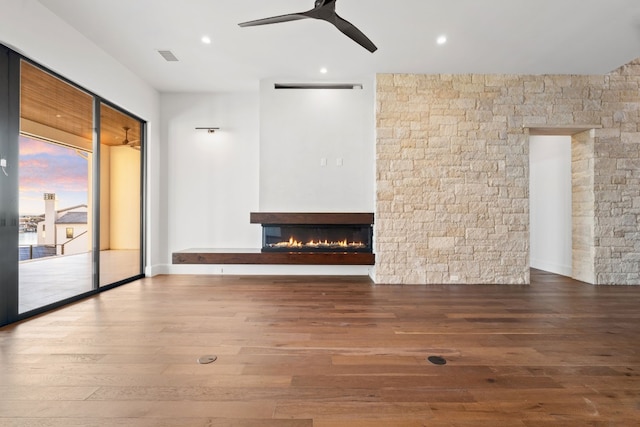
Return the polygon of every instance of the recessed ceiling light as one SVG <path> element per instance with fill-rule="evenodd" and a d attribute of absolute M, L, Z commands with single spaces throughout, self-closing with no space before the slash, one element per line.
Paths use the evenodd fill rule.
<path fill-rule="evenodd" d="M 436 41 L 438 45 L 442 45 L 446 44 L 447 40 L 447 37 L 444 35 L 442 35 L 438 37 Z"/>
<path fill-rule="evenodd" d="M 204 44 L 211 44 L 211 38 L 208 36 L 204 36 L 201 38 L 201 42 Z"/>
<path fill-rule="evenodd" d="M 328 72 L 328 69 L 325 67 L 323 67 L 320 69 L 320 73 L 325 74 L 329 73 Z"/>

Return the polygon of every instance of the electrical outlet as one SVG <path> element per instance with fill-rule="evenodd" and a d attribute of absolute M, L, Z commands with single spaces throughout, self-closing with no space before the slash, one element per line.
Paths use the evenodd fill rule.
<path fill-rule="evenodd" d="M 1 158 L 3 159 L 0 159 L 0 167 L 4 167 L 3 168 L 7 166 L 7 162 L 5 158 Z"/>
<path fill-rule="evenodd" d="M 459 276 L 457 275 L 451 275 L 450 277 L 450 281 L 453 282 L 455 282 L 459 281 Z"/>

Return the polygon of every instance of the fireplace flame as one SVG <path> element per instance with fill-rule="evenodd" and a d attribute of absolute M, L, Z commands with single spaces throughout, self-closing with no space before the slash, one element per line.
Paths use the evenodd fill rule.
<path fill-rule="evenodd" d="M 312 240 L 306 243 L 301 242 L 292 237 L 288 241 L 284 241 L 275 243 L 269 245 L 270 247 L 283 248 L 301 248 L 305 247 L 310 248 L 363 248 L 367 246 L 361 242 L 350 242 L 346 239 L 337 241 L 330 241 L 326 240 L 322 241 L 316 241 Z"/>

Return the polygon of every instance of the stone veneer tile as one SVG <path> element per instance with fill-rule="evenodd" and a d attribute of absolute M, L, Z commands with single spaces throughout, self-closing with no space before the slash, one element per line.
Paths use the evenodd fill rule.
<path fill-rule="evenodd" d="M 524 126 L 570 126 L 601 125 L 594 133 L 584 132 L 574 136 L 572 145 L 574 192 L 574 277 L 597 284 L 640 284 L 640 229 L 640 59 L 604 76 L 548 75 L 544 76 L 496 75 L 379 75 L 377 79 L 377 144 L 376 281 L 380 283 L 422 284 L 447 282 L 516 284 L 529 283 L 528 131 Z"/>

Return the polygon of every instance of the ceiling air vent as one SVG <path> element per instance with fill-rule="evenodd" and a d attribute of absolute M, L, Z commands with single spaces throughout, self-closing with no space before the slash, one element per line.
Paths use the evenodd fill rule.
<path fill-rule="evenodd" d="M 171 62 L 177 62 L 178 60 L 178 58 L 169 50 L 158 50 L 158 52 L 166 61 Z"/>
<path fill-rule="evenodd" d="M 274 88 L 277 89 L 335 89 L 344 90 L 363 89 L 363 85 L 360 83 L 349 83 L 347 84 L 335 83 L 275 83 Z"/>

